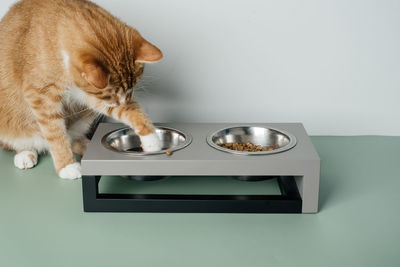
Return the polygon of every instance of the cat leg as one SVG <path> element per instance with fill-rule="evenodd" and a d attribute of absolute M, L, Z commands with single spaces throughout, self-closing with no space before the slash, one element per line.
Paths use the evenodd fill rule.
<path fill-rule="evenodd" d="M 28 169 L 32 168 L 37 164 L 38 160 L 38 155 L 36 151 L 34 150 L 26 150 L 22 151 L 17 151 L 16 155 L 14 157 L 14 164 L 17 168 L 22 169 Z"/>
<path fill-rule="evenodd" d="M 67 179 L 75 179 L 81 177 L 81 168 L 79 163 L 75 162 L 72 152 L 70 143 L 66 131 L 62 118 L 57 120 L 52 120 L 45 122 L 46 121 L 39 122 L 43 133 L 49 145 L 55 168 L 60 178 Z"/>
<path fill-rule="evenodd" d="M 82 139 L 74 141 L 72 144 L 72 149 L 73 153 L 74 153 L 81 156 L 85 153 L 88 143 L 89 145 L 90 140 L 86 138 L 82 138 Z"/>
<path fill-rule="evenodd" d="M 66 121 L 67 127 L 67 131 L 69 136 L 72 141 L 72 151 L 76 154 L 82 156 L 86 150 L 86 148 L 90 141 L 86 136 L 89 131 L 96 120 L 100 118 L 98 113 L 86 107 L 80 111 L 76 111 L 76 113 L 69 117 Z"/>
<path fill-rule="evenodd" d="M 80 163 L 76 162 L 69 164 L 63 168 L 58 172 L 59 177 L 63 179 L 74 179 L 81 178 L 81 168 Z"/>
<path fill-rule="evenodd" d="M 147 116 L 136 102 L 133 102 L 128 105 L 112 107 L 107 108 L 106 114 L 122 122 L 127 124 L 134 129 L 135 133 L 139 136 L 141 141 L 143 150 L 147 152 L 155 152 L 161 150 L 162 148 L 161 140 L 155 132 L 155 129 L 153 125 L 150 121 Z"/>
<path fill-rule="evenodd" d="M 156 152 L 161 150 L 162 148 L 161 140 L 160 139 L 158 135 L 154 132 L 147 135 L 143 136 L 141 136 L 139 135 L 141 142 L 143 150 L 143 151 L 148 152 Z"/>
<path fill-rule="evenodd" d="M 54 85 L 51 85 L 42 90 L 46 90 L 46 94 L 38 94 L 36 90 L 32 89 L 26 94 L 26 99 L 30 105 L 38 123 L 43 137 L 45 138 L 49 146 L 56 171 L 61 178 L 68 179 L 75 179 L 81 177 L 81 168 L 79 163 L 75 162 L 72 152 L 70 143 L 62 113 L 62 91 Z"/>

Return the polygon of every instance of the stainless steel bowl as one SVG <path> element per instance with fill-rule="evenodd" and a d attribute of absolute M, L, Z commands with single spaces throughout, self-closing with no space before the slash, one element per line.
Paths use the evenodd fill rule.
<path fill-rule="evenodd" d="M 207 139 L 208 144 L 214 148 L 225 152 L 242 155 L 265 155 L 277 153 L 289 150 L 296 145 L 296 137 L 288 133 L 278 129 L 253 126 L 235 126 L 233 127 L 225 128 L 209 135 Z M 222 147 L 220 145 L 231 143 L 236 143 L 234 142 L 243 143 L 251 142 L 255 145 L 260 145 L 266 148 L 272 146 L 276 146 L 276 148 L 270 151 L 250 152 L 233 150 Z"/>
<path fill-rule="evenodd" d="M 162 143 L 162 148 L 160 151 L 152 152 L 144 152 L 141 146 L 141 142 L 139 137 L 130 127 L 126 127 L 111 132 L 105 135 L 102 139 L 102 144 L 107 148 L 114 151 L 130 155 L 141 156 L 149 155 L 160 154 L 166 153 L 166 151 L 176 151 L 185 147 L 189 145 L 192 141 L 192 137 L 188 134 L 169 127 L 156 127 L 155 132 L 159 137 Z"/>

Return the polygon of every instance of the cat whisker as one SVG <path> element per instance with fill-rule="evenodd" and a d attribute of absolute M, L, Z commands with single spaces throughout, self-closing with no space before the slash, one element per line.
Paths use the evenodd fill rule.
<path fill-rule="evenodd" d="M 142 86 L 135 87 L 134 91 L 135 93 L 140 92 L 146 92 L 147 90 L 147 88 L 145 86 L 141 85 Z"/>
<path fill-rule="evenodd" d="M 161 77 L 156 78 L 152 78 L 144 77 L 139 81 L 150 82 L 155 82 L 161 80 Z"/>
<path fill-rule="evenodd" d="M 144 75 L 141 77 L 146 78 L 155 78 L 160 79 L 160 77 L 159 76 L 149 75 Z"/>
<path fill-rule="evenodd" d="M 86 108 L 78 112 L 72 113 L 74 114 L 70 114 L 67 116 L 62 117 L 65 118 L 63 119 L 69 118 L 82 113 L 90 109 L 91 108 Z"/>

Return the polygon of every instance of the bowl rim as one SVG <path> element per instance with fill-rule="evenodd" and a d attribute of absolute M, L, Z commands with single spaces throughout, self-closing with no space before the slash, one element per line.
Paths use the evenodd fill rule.
<path fill-rule="evenodd" d="M 151 152 L 144 152 L 126 151 L 117 149 L 109 144 L 106 139 L 113 134 L 120 131 L 126 130 L 130 130 L 134 131 L 131 127 L 127 126 L 121 127 L 107 133 L 102 137 L 101 142 L 104 147 L 112 151 L 122 154 L 133 156 L 139 156 L 157 155 L 164 154 L 168 151 L 174 152 L 175 151 L 180 150 L 190 145 L 192 141 L 192 136 L 189 134 L 171 127 L 163 126 L 159 126 L 155 125 L 154 127 L 157 129 L 167 130 L 171 130 L 176 132 L 183 136 L 186 140 L 181 144 L 172 148 L 168 149 L 164 149 L 159 151 Z"/>
<path fill-rule="evenodd" d="M 248 125 L 245 124 L 241 125 L 234 125 L 222 128 L 209 134 L 208 135 L 206 139 L 208 144 L 209 145 L 214 148 L 221 151 L 231 154 L 242 155 L 267 155 L 280 153 L 291 149 L 296 146 L 297 142 L 297 141 L 296 137 L 292 134 L 284 130 L 282 130 L 278 128 L 266 126 L 256 125 Z M 289 139 L 289 143 L 281 148 L 270 151 L 251 152 L 245 151 L 240 151 L 224 148 L 214 143 L 212 139 L 216 134 L 222 131 L 227 130 L 233 128 L 243 128 L 245 127 L 258 128 L 262 128 L 272 130 L 280 133 L 286 135 Z"/>

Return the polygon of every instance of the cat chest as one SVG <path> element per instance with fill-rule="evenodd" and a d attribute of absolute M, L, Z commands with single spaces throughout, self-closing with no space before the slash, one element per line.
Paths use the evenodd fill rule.
<path fill-rule="evenodd" d="M 68 86 L 65 91 L 63 97 L 63 102 L 64 106 L 86 106 L 87 102 L 87 95 L 81 89 L 74 85 L 70 86 Z"/>

